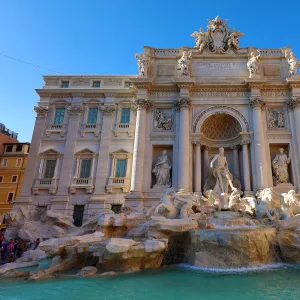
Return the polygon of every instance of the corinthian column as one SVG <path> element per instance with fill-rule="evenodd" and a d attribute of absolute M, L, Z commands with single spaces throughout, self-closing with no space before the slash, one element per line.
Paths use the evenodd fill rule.
<path fill-rule="evenodd" d="M 115 112 L 115 108 L 113 104 L 111 105 L 102 107 L 101 110 L 103 115 L 103 119 L 101 131 L 101 139 L 99 152 L 95 180 L 95 186 L 94 193 L 91 200 L 102 200 L 101 196 L 99 199 L 99 195 L 105 195 L 106 189 L 105 191 L 107 178 L 109 176 L 108 172 L 109 164 L 109 154 L 111 137 L 112 131 L 113 117 Z"/>
<path fill-rule="evenodd" d="M 234 176 L 238 179 L 240 178 L 239 169 L 239 165 L 238 150 L 236 145 L 234 146 L 231 147 L 231 148 L 233 151 L 233 172 Z"/>
<path fill-rule="evenodd" d="M 179 134 L 178 169 L 178 189 L 183 192 L 189 190 L 189 148 L 190 144 L 189 139 L 189 118 L 190 100 L 186 97 L 187 98 L 179 98 L 175 105 L 180 111 L 179 122 L 180 122 L 179 127 Z"/>
<path fill-rule="evenodd" d="M 39 106 L 33 108 L 37 114 L 36 120 L 31 143 L 30 148 L 25 175 L 22 186 L 21 194 L 20 197 L 30 197 L 31 191 L 38 165 L 39 160 L 38 160 L 41 142 L 45 128 L 47 118 L 49 111 L 49 106 Z M 14 201 L 17 202 L 19 201 Z"/>
<path fill-rule="evenodd" d="M 146 118 L 147 110 L 151 105 L 150 101 L 146 99 L 136 99 L 135 102 L 137 109 L 135 136 L 133 154 L 132 168 L 131 187 L 131 193 L 142 193 L 143 174 L 144 170 L 143 171 L 144 162 L 145 146 L 146 124 Z"/>
<path fill-rule="evenodd" d="M 195 143 L 196 147 L 195 160 L 195 192 L 200 195 L 201 193 L 201 145 L 199 141 L 198 141 L 196 142 Z"/>
<path fill-rule="evenodd" d="M 292 152 L 292 164 L 296 178 L 293 180 L 295 180 L 294 184 L 296 185 L 297 190 L 300 190 L 300 159 L 299 155 L 300 151 L 300 97 L 293 97 L 293 99 L 288 103 L 290 122 L 292 134 Z"/>
<path fill-rule="evenodd" d="M 58 196 L 63 196 L 61 195 L 67 196 L 69 192 L 70 183 L 72 175 L 74 155 L 79 124 L 81 114 L 83 110 L 81 106 L 72 106 L 67 107 L 69 118 L 67 136 L 65 145 L 64 149 L 64 154 L 62 160 L 61 171 L 59 175 L 59 179 L 58 188 L 57 192 Z"/>
<path fill-rule="evenodd" d="M 242 141 L 241 143 L 242 147 L 243 161 L 244 182 L 244 194 L 246 197 L 248 193 L 249 194 L 251 190 L 250 179 L 250 169 L 249 158 L 249 154 L 248 147 L 249 141 Z"/>
<path fill-rule="evenodd" d="M 257 183 L 257 189 L 263 189 L 267 187 L 266 165 L 265 162 L 266 161 L 265 154 L 265 145 L 263 129 L 262 116 L 262 110 L 265 106 L 265 102 L 259 97 L 252 97 L 250 100 L 250 105 L 252 109 L 253 125 L 254 138 L 253 142 L 254 144 L 255 160 L 255 164 Z"/>

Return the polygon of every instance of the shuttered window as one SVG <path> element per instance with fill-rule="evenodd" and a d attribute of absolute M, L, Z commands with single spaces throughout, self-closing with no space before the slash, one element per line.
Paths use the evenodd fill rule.
<path fill-rule="evenodd" d="M 121 123 L 123 123 L 128 124 L 130 121 L 130 108 L 122 108 L 121 115 Z"/>
<path fill-rule="evenodd" d="M 65 108 L 57 108 L 56 111 L 54 122 L 54 124 L 63 124 L 65 112 Z"/>
<path fill-rule="evenodd" d="M 118 161 L 117 159 L 116 172 L 116 177 L 126 177 L 126 170 L 127 160 L 125 159 L 119 159 Z"/>
<path fill-rule="evenodd" d="M 88 178 L 90 177 L 91 167 L 92 160 L 90 159 L 83 159 L 82 158 L 81 163 L 80 178 Z"/>
<path fill-rule="evenodd" d="M 90 124 L 96 124 L 97 120 L 98 110 L 98 108 L 90 108 L 88 114 L 88 119 L 87 123 Z"/>
<path fill-rule="evenodd" d="M 45 161 L 44 178 L 45 178 L 49 179 L 54 177 L 55 168 L 56 164 L 56 160 L 50 160 L 50 159 Z"/>

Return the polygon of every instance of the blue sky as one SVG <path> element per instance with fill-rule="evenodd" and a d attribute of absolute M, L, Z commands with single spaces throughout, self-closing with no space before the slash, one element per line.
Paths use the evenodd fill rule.
<path fill-rule="evenodd" d="M 246 33 L 241 40 L 241 46 L 253 46 L 263 48 L 271 48 L 291 46 L 300 60 L 299 14 L 300 1 L 263 0 L 259 1 L 174 1 L 155 0 L 147 1 L 115 0 L 111 1 L 91 0 L 80 1 L 60 0 L 12 0 L 6 1 L 2 0 L 0 15 L 0 121 L 10 129 L 19 133 L 19 140 L 23 142 L 31 140 L 35 117 L 33 108 L 40 99 L 33 89 L 43 87 L 42 75 L 55 73 L 44 69 L 36 68 L 10 59 L 2 55 L 7 55 L 66 74 L 137 74 L 136 60 L 133 54 L 142 52 L 144 45 L 160 48 L 168 48 L 186 46 L 194 46 L 194 39 L 189 35 L 201 27 L 206 28 L 207 20 L 219 15 L 223 19 L 228 19 L 229 26 Z"/>

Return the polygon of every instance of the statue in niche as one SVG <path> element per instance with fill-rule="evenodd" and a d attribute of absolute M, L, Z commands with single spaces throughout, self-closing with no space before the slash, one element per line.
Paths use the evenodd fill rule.
<path fill-rule="evenodd" d="M 144 54 L 136 54 L 135 56 L 138 60 L 138 67 L 139 75 L 144 76 L 145 76 L 148 64 L 148 62 L 149 58 Z"/>
<path fill-rule="evenodd" d="M 191 36 L 197 39 L 194 41 L 196 42 L 196 46 L 193 48 L 199 48 L 199 53 L 203 53 L 201 52 L 203 51 L 205 46 L 208 45 L 209 39 L 208 33 L 206 32 L 204 32 L 203 28 L 200 28 L 199 32 L 195 31 Z"/>
<path fill-rule="evenodd" d="M 162 129 L 165 130 L 170 130 L 172 127 L 173 123 L 172 118 L 172 114 L 166 116 L 162 110 L 157 109 L 156 112 L 155 117 L 157 124 L 156 123 L 156 128 Z"/>
<path fill-rule="evenodd" d="M 158 157 L 158 158 L 152 171 L 155 174 L 156 178 L 156 184 L 153 186 L 154 188 L 159 187 L 171 187 L 170 171 L 172 167 L 170 160 L 167 155 L 167 151 L 166 150 L 162 150 L 162 156 Z"/>
<path fill-rule="evenodd" d="M 275 185 L 279 183 L 289 183 L 289 177 L 288 170 L 288 166 L 291 160 L 290 154 L 289 153 L 289 157 L 284 153 L 284 149 L 283 148 L 279 148 L 279 154 L 276 155 L 272 162 L 272 166 L 275 178 L 274 179 L 274 183 Z"/>
<path fill-rule="evenodd" d="M 216 183 L 214 189 L 214 191 L 220 194 L 224 193 L 228 194 L 228 186 L 230 186 L 232 191 L 236 190 L 235 189 L 232 182 L 233 178 L 232 174 L 229 172 L 227 159 L 226 158 L 224 154 L 224 148 L 219 148 L 219 153 L 215 155 L 212 159 L 210 163 L 210 167 L 213 168 L 213 174 L 216 179 Z"/>
<path fill-rule="evenodd" d="M 259 63 L 260 55 L 260 51 L 258 48 L 257 53 L 258 51 L 258 55 L 254 55 L 256 54 L 253 52 L 251 52 L 251 56 L 248 61 L 247 63 L 247 67 L 249 71 L 249 78 L 252 78 L 258 75 Z"/>
<path fill-rule="evenodd" d="M 180 70 L 180 76 L 188 76 L 189 74 L 189 70 L 190 60 L 192 53 L 192 52 L 187 51 L 183 51 L 182 56 L 178 61 L 177 69 Z"/>
<path fill-rule="evenodd" d="M 300 66 L 300 61 L 297 60 L 296 55 L 292 52 L 288 53 L 287 49 L 286 48 L 285 55 L 285 56 L 289 65 L 289 77 L 294 76 L 292 75 L 297 75 L 298 71 L 298 69 Z"/>

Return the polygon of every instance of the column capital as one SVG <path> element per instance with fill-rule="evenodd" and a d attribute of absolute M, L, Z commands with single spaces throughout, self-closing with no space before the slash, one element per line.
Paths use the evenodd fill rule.
<path fill-rule="evenodd" d="M 206 151 L 210 150 L 212 148 L 206 145 L 204 145 L 203 149 Z"/>
<path fill-rule="evenodd" d="M 177 110 L 186 109 L 190 109 L 191 105 L 191 99 L 190 101 L 189 97 L 179 97 L 177 101 L 174 102 L 175 109 Z"/>
<path fill-rule="evenodd" d="M 288 103 L 287 101 L 287 106 L 290 110 L 294 110 L 295 108 L 300 107 L 300 97 L 293 97 Z"/>
<path fill-rule="evenodd" d="M 197 145 L 195 146 L 200 145 L 201 147 L 201 142 L 196 140 L 194 140 L 191 142 L 193 145 Z"/>
<path fill-rule="evenodd" d="M 114 106 L 104 106 L 100 108 L 102 112 L 104 115 L 105 116 L 112 116 L 115 111 L 116 110 Z"/>
<path fill-rule="evenodd" d="M 135 109 L 140 110 L 144 109 L 147 110 L 151 109 L 153 106 L 152 102 L 146 98 L 139 98 L 135 100 L 134 101 Z"/>
<path fill-rule="evenodd" d="M 264 109 L 266 104 L 265 103 L 262 99 L 261 97 L 251 97 L 250 100 L 250 106 L 253 110 L 256 109 Z"/>
<path fill-rule="evenodd" d="M 230 149 L 233 150 L 237 150 L 238 148 L 238 146 L 237 145 L 234 145 L 230 146 Z"/>
<path fill-rule="evenodd" d="M 49 112 L 49 106 L 36 106 L 35 105 L 34 110 L 37 114 L 38 117 L 47 117 L 47 116 Z"/>
<path fill-rule="evenodd" d="M 78 116 L 82 114 L 83 110 L 82 106 L 76 105 L 78 106 L 73 106 L 69 105 L 71 106 L 67 106 L 67 109 L 69 116 Z"/>

